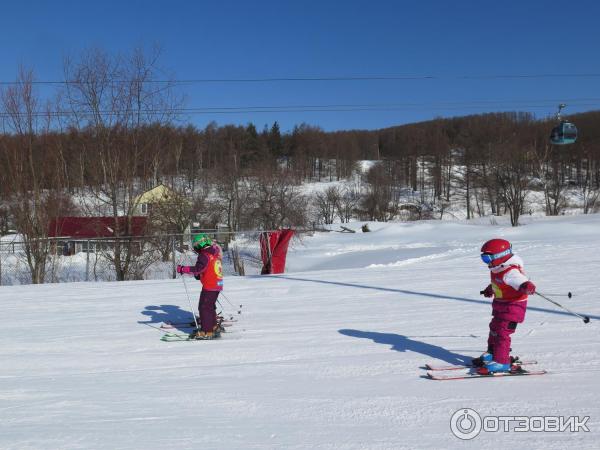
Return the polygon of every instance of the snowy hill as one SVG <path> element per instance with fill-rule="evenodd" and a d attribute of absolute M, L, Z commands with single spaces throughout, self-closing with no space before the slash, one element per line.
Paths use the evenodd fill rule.
<path fill-rule="evenodd" d="M 295 244 L 289 256 L 288 273 L 282 276 L 227 278 L 223 308 L 240 319 L 220 341 L 162 343 L 159 327 L 162 321 L 190 318 L 182 280 L 112 283 L 80 283 L 0 288 L 0 301 L 4 318 L 0 349 L 0 449 L 74 448 L 274 449 L 285 448 L 320 449 L 483 448 L 598 448 L 600 424 L 600 313 L 598 275 L 600 264 L 600 215 L 541 219 L 517 228 L 458 222 L 435 222 L 371 224 L 372 233 L 319 233 Z M 593 318 L 588 325 L 540 298 L 531 298 L 527 318 L 513 337 L 514 351 L 550 371 L 547 376 L 438 382 L 423 378 L 425 362 L 458 363 L 484 350 L 491 306 L 478 292 L 488 283 L 488 272 L 477 256 L 482 242 L 497 235 L 510 240 L 542 294 L 574 294 L 573 298 L 554 297 L 560 302 Z M 452 414 L 462 408 L 472 408 L 482 416 L 590 416 L 587 433 L 483 432 L 472 441 L 461 441 L 452 435 L 449 424 Z M 196 304 L 200 284 L 190 279 L 187 283 Z"/>

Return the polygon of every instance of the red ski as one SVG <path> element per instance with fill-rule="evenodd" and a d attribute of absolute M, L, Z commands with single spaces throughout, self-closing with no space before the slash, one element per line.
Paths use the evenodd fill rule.
<path fill-rule="evenodd" d="M 455 370 L 468 369 L 476 367 L 470 364 L 460 365 L 442 365 L 438 366 L 430 364 L 425 364 L 425 368 L 430 371 L 440 371 Z M 527 361 L 518 361 L 513 364 L 520 365 L 533 365 L 538 363 L 534 360 Z"/>
<path fill-rule="evenodd" d="M 428 377 L 433 380 L 445 381 L 450 380 L 458 380 L 474 378 L 495 378 L 517 376 L 543 375 L 548 372 L 545 370 L 532 371 L 528 370 L 520 369 L 515 371 L 507 372 L 501 372 L 493 374 L 480 374 L 476 372 L 471 372 L 459 375 L 454 373 L 450 375 L 446 375 L 436 372 L 428 371 L 427 374 Z"/>

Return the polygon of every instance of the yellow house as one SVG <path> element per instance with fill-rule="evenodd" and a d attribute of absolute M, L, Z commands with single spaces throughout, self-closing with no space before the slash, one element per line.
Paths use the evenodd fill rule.
<path fill-rule="evenodd" d="M 152 209 L 152 205 L 154 204 L 173 201 L 180 196 L 174 190 L 163 184 L 161 184 L 138 196 L 135 198 L 136 212 L 137 215 L 148 216 Z"/>

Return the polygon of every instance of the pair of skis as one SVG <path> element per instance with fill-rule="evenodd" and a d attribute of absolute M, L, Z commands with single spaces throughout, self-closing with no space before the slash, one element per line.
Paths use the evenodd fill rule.
<path fill-rule="evenodd" d="M 197 339 L 193 337 L 193 333 L 187 334 L 167 332 L 161 337 L 161 341 L 167 342 L 188 341 L 208 340 L 212 340 L 219 339 L 220 336 L 215 338 L 209 339 Z"/>
<path fill-rule="evenodd" d="M 182 328 L 195 328 L 196 326 L 195 322 L 164 322 L 160 327 L 161 329 L 166 330 Z M 224 327 L 230 327 L 237 320 L 223 320 L 218 323 Z"/>
<path fill-rule="evenodd" d="M 160 328 L 165 331 L 161 339 L 162 341 L 167 342 L 185 341 L 208 340 L 218 339 L 221 333 L 225 332 L 224 328 L 232 326 L 233 322 L 238 322 L 234 319 L 227 319 L 221 318 L 218 322 L 221 328 L 221 330 L 218 337 L 211 339 L 198 339 L 193 337 L 194 331 L 187 333 L 180 333 L 167 330 L 170 330 L 184 328 L 190 328 L 194 330 L 196 329 L 196 322 L 166 322 L 162 324 Z"/>
<path fill-rule="evenodd" d="M 490 374 L 481 374 L 476 371 L 477 367 L 471 364 L 457 365 L 442 365 L 428 364 L 424 367 L 427 371 L 427 377 L 433 380 L 445 381 L 450 380 L 458 380 L 476 378 L 492 378 L 516 376 L 542 375 L 547 373 L 547 370 L 524 369 L 523 366 L 529 366 L 536 365 L 538 361 L 521 361 L 517 359 L 512 364 L 510 372 L 501 372 Z"/>

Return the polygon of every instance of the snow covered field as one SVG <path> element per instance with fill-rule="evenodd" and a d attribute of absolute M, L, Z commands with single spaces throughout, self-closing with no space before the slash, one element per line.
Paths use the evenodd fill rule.
<path fill-rule="evenodd" d="M 485 222 L 428 222 L 370 224 L 373 233 L 320 233 L 293 246 L 286 276 L 227 277 L 223 308 L 235 314 L 237 305 L 243 305 L 239 319 L 219 341 L 165 343 L 159 340 L 161 321 L 190 317 L 182 280 L 0 287 L 4 331 L 0 336 L 0 449 L 128 449 L 132 448 L 217 449 L 353 449 L 526 448 L 531 449 L 600 448 L 600 313 L 598 276 L 600 267 L 600 215 L 537 219 L 515 229 Z M 491 306 L 478 292 L 488 284 L 488 271 L 478 258 L 482 241 L 499 236 L 512 240 L 515 251 L 524 258 L 527 272 L 543 294 L 574 294 L 574 298 L 556 297 L 558 301 L 593 318 L 588 326 L 537 296 L 531 299 L 527 318 L 513 337 L 514 352 L 550 371 L 545 376 L 438 382 L 423 378 L 425 362 L 458 363 L 484 350 Z M 450 417 L 460 408 L 472 408 L 482 416 L 589 416 L 587 433 L 483 432 L 472 441 L 460 441 L 450 432 Z M 199 283 L 187 280 L 196 304 Z"/>

